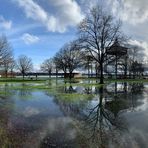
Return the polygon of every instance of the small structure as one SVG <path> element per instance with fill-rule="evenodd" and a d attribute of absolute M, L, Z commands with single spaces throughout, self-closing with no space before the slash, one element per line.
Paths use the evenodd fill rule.
<path fill-rule="evenodd" d="M 1 71 L 0 72 L 0 77 L 4 77 L 3 78 L 7 77 L 12 78 L 16 77 L 16 73 L 12 72 L 8 72 L 6 76 L 5 72 Z"/>
<path fill-rule="evenodd" d="M 117 70 L 118 63 L 118 59 L 120 59 L 123 55 L 125 58 L 125 62 L 127 62 L 127 49 L 129 49 L 120 45 L 117 39 L 116 39 L 114 43 L 111 47 L 107 49 L 107 55 L 115 56 L 115 74 L 117 79 L 118 68 Z M 126 65 L 125 76 L 127 75 L 127 67 Z"/>
<path fill-rule="evenodd" d="M 78 78 L 82 77 L 82 74 L 81 73 L 77 73 L 75 72 L 70 75 L 70 73 L 68 73 L 64 74 L 65 79 L 66 78 L 70 78 L 71 75 L 71 78 Z"/>

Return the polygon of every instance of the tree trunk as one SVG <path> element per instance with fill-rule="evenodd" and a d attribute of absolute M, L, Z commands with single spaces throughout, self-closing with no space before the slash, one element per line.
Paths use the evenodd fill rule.
<path fill-rule="evenodd" d="M 116 54 L 115 66 L 115 76 L 117 80 L 117 77 L 118 73 L 117 75 L 118 69 L 117 68 L 119 67 L 117 67 L 118 65 L 117 61 L 118 63 L 117 56 Z"/>
<path fill-rule="evenodd" d="M 13 70 L 11 70 L 11 80 L 13 77 Z"/>
<path fill-rule="evenodd" d="M 23 72 L 23 79 L 24 81 L 24 76 L 25 76 Z"/>
<path fill-rule="evenodd" d="M 90 69 L 89 71 L 89 65 L 88 68 L 88 79 L 90 74 L 89 73 Z"/>
<path fill-rule="evenodd" d="M 67 76 L 67 73 L 65 71 L 64 73 L 64 78 L 68 77 Z"/>
<path fill-rule="evenodd" d="M 51 78 L 51 71 L 49 69 L 48 74 L 49 78 Z"/>
<path fill-rule="evenodd" d="M 72 78 L 72 72 L 70 72 L 69 75 L 70 81 Z"/>
<path fill-rule="evenodd" d="M 99 107 L 101 108 L 102 106 L 103 94 L 103 89 L 102 85 L 99 89 L 100 99 Z"/>
<path fill-rule="evenodd" d="M 56 67 L 56 79 L 58 76 L 58 71 Z"/>
<path fill-rule="evenodd" d="M 6 69 L 5 74 L 6 79 L 8 77 L 8 73 Z"/>
<path fill-rule="evenodd" d="M 103 70 L 103 62 L 100 62 L 100 84 L 103 84 L 104 83 Z"/>
<path fill-rule="evenodd" d="M 127 56 L 126 54 L 125 61 L 125 66 L 124 77 L 126 80 L 127 76 Z"/>
<path fill-rule="evenodd" d="M 91 63 L 91 77 L 93 77 L 93 67 Z"/>

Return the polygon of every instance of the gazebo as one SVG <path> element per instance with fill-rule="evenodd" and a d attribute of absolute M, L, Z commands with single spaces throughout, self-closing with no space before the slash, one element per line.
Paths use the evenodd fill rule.
<path fill-rule="evenodd" d="M 116 39 L 112 46 L 110 46 L 107 50 L 107 55 L 115 56 L 115 74 L 117 79 L 118 68 L 117 70 L 118 62 L 117 64 L 118 60 L 119 59 L 123 56 L 125 56 L 126 63 L 127 61 L 127 49 L 129 49 L 120 45 L 117 39 Z M 126 71 L 125 69 L 126 73 L 125 75 L 127 75 L 127 65 L 126 67 Z"/>

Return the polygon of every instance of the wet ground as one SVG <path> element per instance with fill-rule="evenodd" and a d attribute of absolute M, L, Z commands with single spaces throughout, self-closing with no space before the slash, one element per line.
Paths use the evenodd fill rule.
<path fill-rule="evenodd" d="M 0 84 L 0 147 L 5 148 L 59 148 L 130 148 L 144 148 L 148 147 L 148 83 L 126 83 L 128 82 L 108 83 L 102 87 L 95 84 L 95 81 L 80 81 L 76 83 L 65 83 L 61 81 L 48 81 L 45 83 L 6 83 Z"/>

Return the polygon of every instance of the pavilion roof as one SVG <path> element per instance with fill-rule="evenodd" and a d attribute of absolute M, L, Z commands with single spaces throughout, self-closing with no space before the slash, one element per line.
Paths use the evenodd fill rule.
<path fill-rule="evenodd" d="M 108 48 L 107 50 L 107 54 L 110 55 L 126 55 L 127 53 L 127 49 L 129 48 L 121 46 L 117 40 L 116 40 L 113 45 Z"/>

